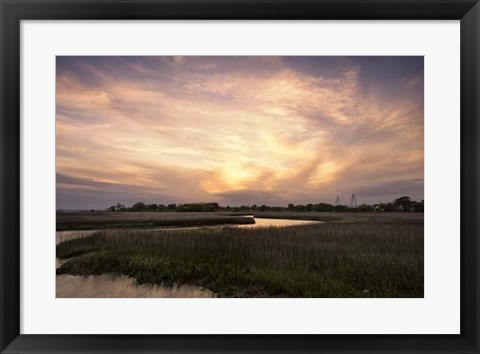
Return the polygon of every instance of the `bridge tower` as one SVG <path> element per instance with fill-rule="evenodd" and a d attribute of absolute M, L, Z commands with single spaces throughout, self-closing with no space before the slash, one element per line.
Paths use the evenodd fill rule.
<path fill-rule="evenodd" d="M 351 197 L 351 208 L 357 208 L 357 203 L 355 194 L 353 193 Z"/>

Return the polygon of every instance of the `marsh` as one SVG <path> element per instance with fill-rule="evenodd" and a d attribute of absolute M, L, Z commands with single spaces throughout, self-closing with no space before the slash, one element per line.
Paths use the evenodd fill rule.
<path fill-rule="evenodd" d="M 257 227 L 215 226 L 174 229 L 140 229 L 130 228 L 90 231 L 86 234 L 77 233 L 81 237 L 62 242 L 57 245 L 57 257 L 65 261 L 57 270 L 58 277 L 66 274 L 80 276 L 127 276 L 135 279 L 135 284 L 161 287 L 165 289 L 173 289 L 170 295 L 188 296 L 187 292 L 177 292 L 178 286 L 190 286 L 196 289 L 208 289 L 207 294 L 217 297 L 423 297 L 423 214 L 398 214 L 382 215 L 346 214 L 335 222 L 312 222 L 297 226 L 294 219 L 289 226 L 265 226 L 259 223 Z M 311 217 L 322 217 L 319 213 Z"/>

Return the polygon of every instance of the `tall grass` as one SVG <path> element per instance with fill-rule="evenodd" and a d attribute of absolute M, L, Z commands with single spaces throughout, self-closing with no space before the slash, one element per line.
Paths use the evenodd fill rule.
<path fill-rule="evenodd" d="M 191 227 L 236 224 L 255 224 L 254 218 L 249 217 L 220 215 L 216 213 L 203 212 L 193 213 L 167 212 L 161 213 L 157 212 L 62 212 L 57 212 L 56 219 L 56 231 L 77 230 L 89 230 L 115 228 L 144 228 L 167 227 Z"/>
<path fill-rule="evenodd" d="M 162 284 L 167 286 L 176 282 L 202 286 L 213 290 L 220 297 L 423 297 L 423 220 L 388 220 L 384 222 L 348 224 L 329 223 L 279 228 L 223 228 L 187 230 L 104 230 L 86 238 L 67 241 L 57 245 L 57 258 L 68 258 L 81 255 L 66 262 L 57 272 L 81 275 L 109 273 L 129 275 L 136 278 L 138 283 Z"/>

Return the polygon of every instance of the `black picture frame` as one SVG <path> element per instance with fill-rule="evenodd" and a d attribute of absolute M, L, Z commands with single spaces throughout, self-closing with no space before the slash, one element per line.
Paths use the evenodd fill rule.
<path fill-rule="evenodd" d="M 300 0 L 236 0 L 228 1 L 206 0 L 123 0 L 119 1 L 99 0 L 0 0 L 1 35 L 0 50 L 1 55 L 0 184 L 1 201 L 0 208 L 0 248 L 1 252 L 0 275 L 0 348 L 2 353 L 171 353 L 352 353 L 360 352 L 379 353 L 479 353 L 479 217 L 478 212 L 479 190 L 479 120 L 480 6 L 476 0 Z M 240 19 L 291 20 L 311 19 L 386 20 L 410 19 L 429 20 L 461 20 L 461 335 L 26 335 L 20 334 L 20 167 L 20 20 L 32 20 L 101 20 L 186 19 L 236 20 Z"/>

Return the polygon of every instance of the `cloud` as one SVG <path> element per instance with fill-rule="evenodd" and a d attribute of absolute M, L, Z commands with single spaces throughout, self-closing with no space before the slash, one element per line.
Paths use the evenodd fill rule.
<path fill-rule="evenodd" d="M 391 197 L 392 189 L 381 187 L 390 183 L 423 179 L 423 96 L 418 89 L 423 83 L 423 62 L 410 58 L 321 57 L 57 57 L 57 173 L 61 176 L 57 198 L 60 207 L 105 207 L 119 193 L 170 201 L 211 201 L 216 198 L 232 204 L 277 204 L 329 201 L 340 193 L 356 192 L 358 200 L 376 198 L 383 201 Z M 423 186 L 399 183 L 397 190 L 401 195 L 413 193 L 423 197 Z M 81 198 L 81 193 L 92 196 L 88 202 Z"/>
<path fill-rule="evenodd" d="M 213 194 L 213 197 L 220 201 L 222 205 L 253 205 L 252 200 L 255 200 L 257 205 L 261 205 L 263 204 L 273 206 L 279 205 L 284 205 L 288 201 L 279 196 L 277 192 L 268 192 L 261 190 L 239 190 L 237 191 L 225 192 Z"/>

